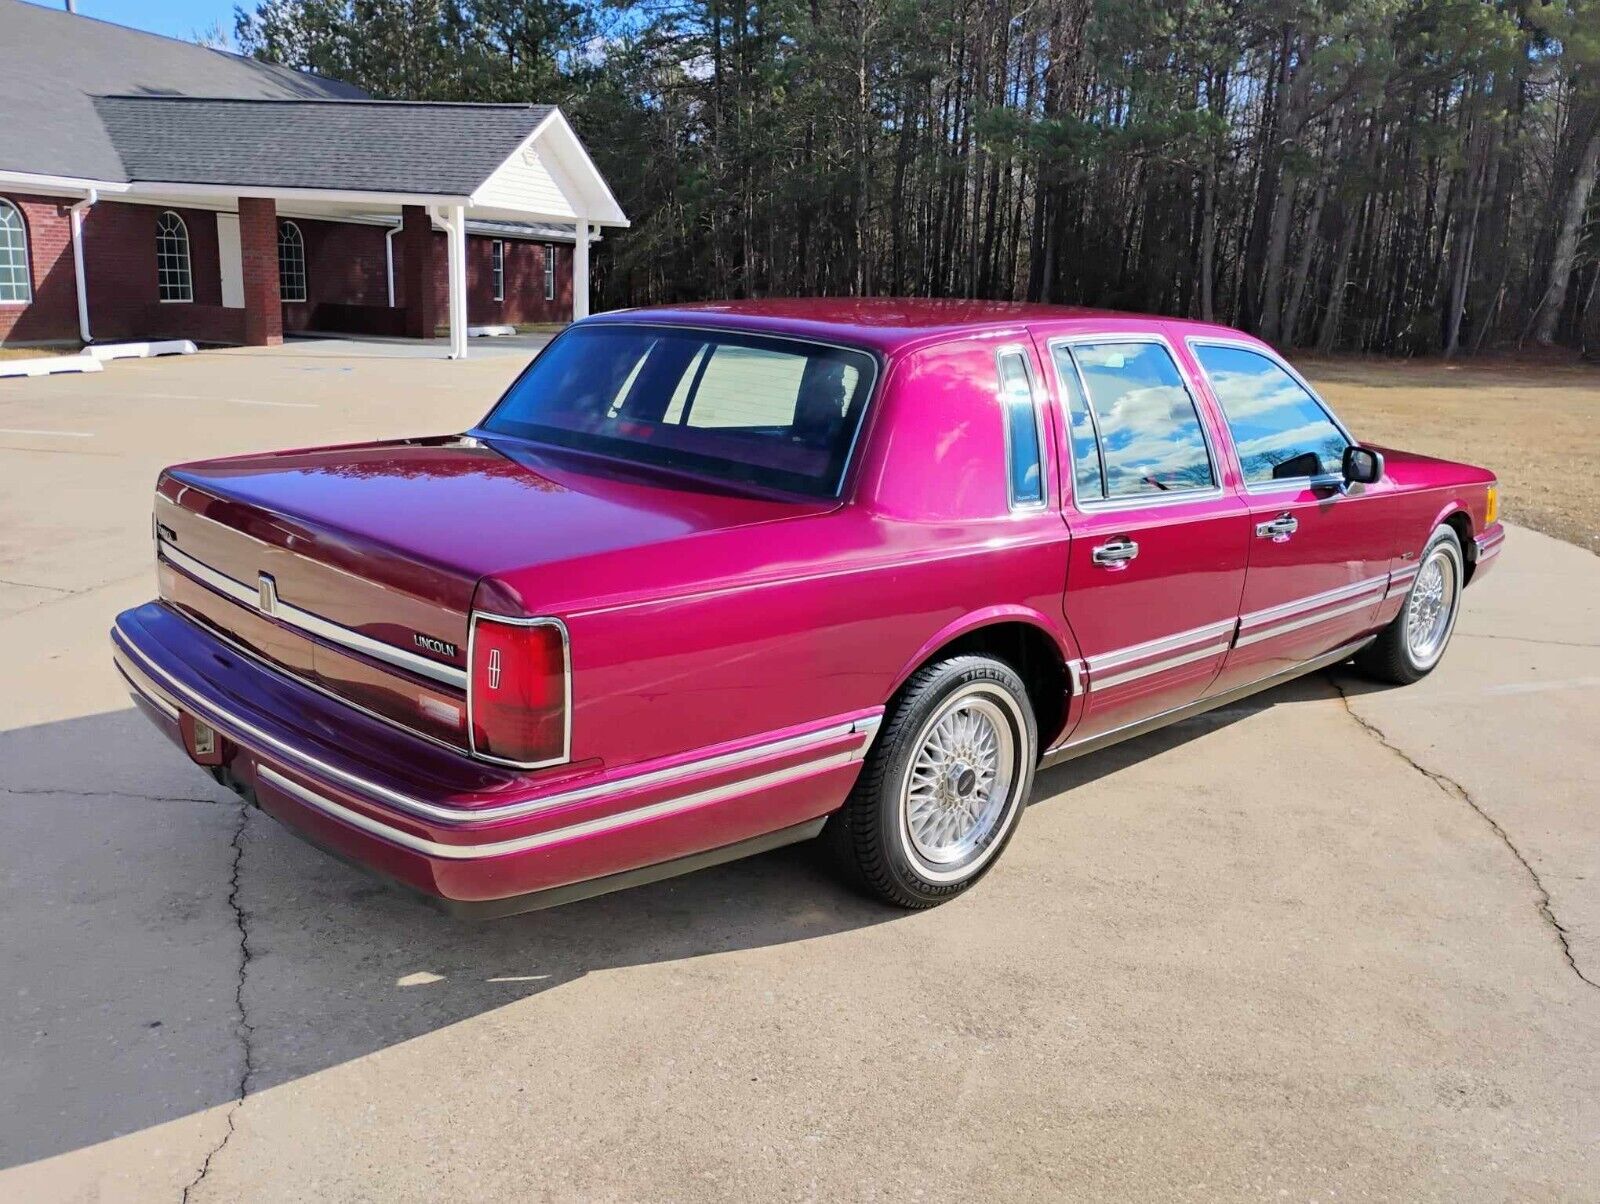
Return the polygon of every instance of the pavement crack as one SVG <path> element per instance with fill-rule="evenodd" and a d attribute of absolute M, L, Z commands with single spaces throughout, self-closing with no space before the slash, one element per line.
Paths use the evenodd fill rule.
<path fill-rule="evenodd" d="M 1580 641 L 1571 641 L 1522 636 L 1467 632 L 1456 631 L 1455 635 L 1459 638 L 1497 640 L 1561 647 L 1592 648 L 1600 649 L 1600 643 Z"/>
<path fill-rule="evenodd" d="M 246 982 L 253 957 L 249 932 L 249 916 L 239 901 L 245 836 L 252 808 L 241 805 L 239 821 L 231 841 L 232 857 L 230 885 L 227 901 L 239 934 L 239 963 L 234 995 L 235 1026 L 242 1052 L 242 1061 L 236 1096 L 227 1113 L 227 1128 L 221 1139 L 207 1154 L 195 1177 L 184 1187 L 182 1198 L 184 1204 L 188 1204 L 192 1193 L 208 1176 L 216 1159 L 228 1145 L 237 1131 L 237 1116 L 250 1092 L 256 1069 L 254 1043 L 255 1028 L 245 1001 Z"/>
<path fill-rule="evenodd" d="M 116 798 L 147 802 L 185 802 L 216 806 L 228 805 L 238 800 L 187 796 L 153 795 L 127 791 L 96 789 L 77 789 L 62 787 L 20 787 L 0 785 L 0 794 L 24 796 L 59 796 L 89 798 Z"/>
<path fill-rule="evenodd" d="M 1526 872 L 1536 891 L 1539 912 L 1557 940 L 1565 960 L 1574 974 L 1589 987 L 1600 991 L 1600 983 L 1588 976 L 1576 961 L 1567 930 L 1554 913 L 1552 899 L 1539 874 L 1502 825 L 1458 782 L 1444 773 L 1428 768 L 1392 741 L 1381 728 L 1355 711 L 1349 695 L 1339 678 L 1329 675 L 1347 714 L 1370 736 L 1417 772 L 1430 780 L 1445 794 L 1465 804 L 1483 820 Z"/>
<path fill-rule="evenodd" d="M 6 585 L 20 588 L 50 592 L 69 596 L 73 591 L 66 588 L 31 582 L 26 582 L 8 578 L 0 577 L 0 585 Z"/>

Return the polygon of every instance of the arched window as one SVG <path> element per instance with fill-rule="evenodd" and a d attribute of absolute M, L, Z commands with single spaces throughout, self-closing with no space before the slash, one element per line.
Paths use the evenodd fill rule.
<path fill-rule="evenodd" d="M 31 284 L 27 248 L 27 235 L 20 210 L 10 202 L 0 197 L 0 303 L 27 303 L 31 301 Z"/>
<path fill-rule="evenodd" d="M 173 211 L 163 211 L 157 220 L 158 299 L 163 302 L 193 302 L 193 292 L 189 240 L 186 227 L 181 217 Z"/>
<path fill-rule="evenodd" d="M 290 302 L 304 302 L 307 298 L 307 281 L 304 242 L 302 233 L 293 221 L 281 221 L 278 227 L 278 253 L 281 301 Z"/>

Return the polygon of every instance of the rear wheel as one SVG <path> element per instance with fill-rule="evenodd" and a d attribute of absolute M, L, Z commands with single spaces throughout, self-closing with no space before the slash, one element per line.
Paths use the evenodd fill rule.
<path fill-rule="evenodd" d="M 1012 836 L 1031 788 L 1036 756 L 1036 723 L 1022 681 L 1008 665 L 988 657 L 959 655 L 918 670 L 892 704 L 849 800 L 829 822 L 827 838 L 848 877 L 870 894 L 907 908 L 927 908 L 965 891 L 990 868 Z"/>
<path fill-rule="evenodd" d="M 1458 535 L 1447 524 L 1436 528 L 1421 556 L 1419 568 L 1401 611 L 1369 646 L 1356 656 L 1357 667 L 1374 678 L 1397 684 L 1410 684 L 1426 676 L 1440 662 L 1452 634 L 1459 608 L 1465 564 Z"/>

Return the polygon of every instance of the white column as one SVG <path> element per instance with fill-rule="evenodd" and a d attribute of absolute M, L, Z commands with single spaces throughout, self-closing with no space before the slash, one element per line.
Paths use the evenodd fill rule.
<path fill-rule="evenodd" d="M 468 326 L 467 309 L 466 250 L 464 206 L 449 206 L 448 211 L 447 227 L 450 359 L 463 359 L 467 357 Z"/>
<path fill-rule="evenodd" d="M 589 224 L 581 214 L 576 225 L 576 236 L 573 255 L 573 321 L 588 317 L 590 311 Z"/>

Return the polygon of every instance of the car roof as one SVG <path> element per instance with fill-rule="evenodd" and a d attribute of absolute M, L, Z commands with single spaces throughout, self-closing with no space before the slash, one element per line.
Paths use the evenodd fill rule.
<path fill-rule="evenodd" d="M 928 298 L 839 298 L 815 297 L 708 301 L 608 312 L 586 319 L 586 323 L 652 323 L 723 328 L 859 345 L 887 353 L 952 337 L 988 331 L 1016 330 L 1039 323 L 1081 322 L 1086 327 L 1106 327 L 1123 333 L 1145 329 L 1156 331 L 1169 324 L 1178 324 L 1189 330 L 1233 338 L 1249 338 L 1240 332 L 1213 324 L 1105 309 L 1006 301 Z"/>

